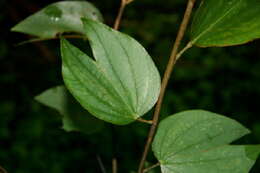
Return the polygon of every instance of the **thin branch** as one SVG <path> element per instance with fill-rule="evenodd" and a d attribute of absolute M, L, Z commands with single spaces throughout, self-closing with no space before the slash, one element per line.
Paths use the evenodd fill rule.
<path fill-rule="evenodd" d="M 112 160 L 112 173 L 117 173 L 118 172 L 117 169 L 118 165 L 117 167 L 117 160 L 118 159 L 114 158 Z"/>
<path fill-rule="evenodd" d="M 0 168 L 0 173 L 7 173 L 7 172 L 1 165 Z"/>
<path fill-rule="evenodd" d="M 176 61 L 181 57 L 184 52 L 185 52 L 193 46 L 192 43 L 193 42 L 190 42 L 180 51 L 179 52 L 176 56 Z"/>
<path fill-rule="evenodd" d="M 123 13 L 126 5 L 133 1 L 134 0 L 121 0 L 121 4 L 119 9 L 118 14 L 115 21 L 113 29 L 114 28 L 116 30 L 120 29 L 119 28 L 120 23 L 122 18 Z"/>
<path fill-rule="evenodd" d="M 106 170 L 102 161 L 99 155 L 95 156 L 97 157 L 98 162 L 101 169 L 101 171 L 102 173 L 106 173 Z"/>
<path fill-rule="evenodd" d="M 53 40 L 60 39 L 60 36 L 55 36 L 57 37 L 47 38 L 35 38 L 28 40 L 22 42 L 15 45 L 16 46 L 25 45 L 23 44 L 32 43 L 44 41 Z M 87 37 L 82 35 L 64 35 L 61 37 L 67 38 L 82 39 L 87 39 Z"/>
<path fill-rule="evenodd" d="M 144 123 L 151 124 L 149 125 L 153 124 L 153 121 L 151 120 L 147 120 L 140 118 L 138 118 L 137 121 Z"/>
<path fill-rule="evenodd" d="M 193 8 L 196 0 L 189 0 L 187 4 L 186 10 L 180 27 L 177 36 L 172 50 L 171 55 L 166 68 L 162 82 L 160 94 L 156 105 L 155 110 L 153 117 L 153 123 L 150 129 L 148 136 L 143 153 L 139 166 L 138 173 L 143 173 L 144 169 L 144 164 L 154 136 L 158 122 L 161 108 L 166 88 L 175 64 L 177 60 L 177 55 L 179 47 L 185 33 L 187 26 L 189 22 L 192 11 Z"/>
<path fill-rule="evenodd" d="M 143 170 L 143 173 L 145 173 L 151 170 L 152 169 L 157 167 L 161 165 L 160 164 L 159 162 Z"/>

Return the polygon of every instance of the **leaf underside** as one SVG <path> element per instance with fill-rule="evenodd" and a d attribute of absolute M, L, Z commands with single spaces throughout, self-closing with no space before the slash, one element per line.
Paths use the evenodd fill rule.
<path fill-rule="evenodd" d="M 168 117 L 159 124 L 158 130 L 153 143 L 153 150 L 156 157 L 159 161 L 161 165 L 161 169 L 163 173 L 240 173 L 248 173 L 250 169 L 253 165 L 260 151 L 260 145 L 228 145 L 233 141 L 249 133 L 250 131 L 237 122 L 226 117 L 210 112 L 199 110 L 193 110 L 191 111 L 185 111 Z"/>
<path fill-rule="evenodd" d="M 60 1 L 62 2 L 57 2 L 49 5 L 38 12 L 28 17 L 13 27 L 10 31 L 20 32 L 39 37 L 40 39 L 52 38 L 56 37 L 58 33 L 59 34 L 66 32 L 73 32 L 81 34 L 85 33 L 84 32 L 83 26 L 80 18 L 84 17 L 89 18 L 93 20 L 102 21 L 102 15 L 96 7 L 90 3 L 85 1 Z"/>
<path fill-rule="evenodd" d="M 196 45 L 201 47 L 222 46 L 228 46 L 242 44 L 246 43 L 255 39 L 260 38 L 260 0 L 203 0 L 197 12 L 196 12 L 191 31 L 191 42 Z"/>
<path fill-rule="evenodd" d="M 160 88 L 160 77 L 158 71 L 151 58 L 142 46 L 132 38 L 126 35 L 112 29 L 101 23 L 84 18 L 83 23 L 85 27 L 85 33 L 89 40 L 94 56 L 94 60 L 64 39 L 61 42 L 61 50 L 63 63 L 62 68 L 63 76 L 65 84 L 72 94 L 80 103 L 86 109 L 95 116 L 103 120 L 119 125 L 128 124 L 144 114 L 151 109 L 157 100 Z"/>

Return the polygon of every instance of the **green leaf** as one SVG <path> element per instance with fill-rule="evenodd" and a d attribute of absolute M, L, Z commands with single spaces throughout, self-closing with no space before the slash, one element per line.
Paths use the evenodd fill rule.
<path fill-rule="evenodd" d="M 120 125 L 127 124 L 134 121 L 151 109 L 157 100 L 160 88 L 160 76 L 151 58 L 142 46 L 132 38 L 126 35 L 112 29 L 101 23 L 86 19 L 83 20 L 87 37 L 90 41 L 91 46 L 95 60 L 93 60 L 87 55 L 64 39 L 61 41 L 62 67 L 63 76 L 66 86 L 83 107 L 95 116 L 103 120 Z"/>
<path fill-rule="evenodd" d="M 195 16 L 192 26 L 191 39 L 192 43 L 198 46 L 204 47 L 217 46 L 229 46 L 234 45 L 243 44 L 255 39 L 260 38 L 260 0 L 203 0 Z"/>
<path fill-rule="evenodd" d="M 10 30 L 36 36 L 42 38 L 52 38 L 59 34 L 66 32 L 73 32 L 83 34 L 84 32 L 83 25 L 80 18 L 84 17 L 89 18 L 95 20 L 102 21 L 102 17 L 101 14 L 96 7 L 94 7 L 91 3 L 84 1 L 60 1 L 62 2 L 57 2 L 49 5 L 38 12 L 30 16 L 24 20 L 19 23 Z"/>
<path fill-rule="evenodd" d="M 199 110 L 192 110 L 190 111 L 185 111 L 168 117 L 159 124 L 158 130 L 153 143 L 153 150 L 156 157 L 159 161 L 161 165 L 161 169 L 163 173 L 232 173 L 247 173 L 253 165 L 260 151 L 260 145 L 228 145 L 228 144 L 241 137 L 249 133 L 250 131 L 237 122 L 229 118 L 210 112 Z"/>
<path fill-rule="evenodd" d="M 89 134 L 96 132 L 102 129 L 104 125 L 104 122 L 97 119 L 92 116 L 76 102 L 76 101 L 69 93 L 65 87 L 61 85 L 47 90 L 35 97 L 36 100 L 43 104 L 56 110 L 62 115 L 63 129 L 68 132 L 73 131 L 77 131 Z"/>

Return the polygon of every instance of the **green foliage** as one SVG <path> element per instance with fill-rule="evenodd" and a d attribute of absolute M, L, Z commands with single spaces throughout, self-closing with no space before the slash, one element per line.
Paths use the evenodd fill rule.
<path fill-rule="evenodd" d="M 81 20 L 82 16 L 83 17 L 89 18 L 93 20 L 103 21 L 102 16 L 98 9 L 88 2 L 84 1 L 60 1 L 62 2 L 57 2 L 49 5 L 38 12 L 30 16 L 16 25 L 10 30 L 20 32 L 28 34 L 42 38 L 52 38 L 62 33 L 67 32 L 73 32 L 83 34 L 84 32 L 83 26 Z"/>
<path fill-rule="evenodd" d="M 196 14 L 195 18 L 193 22 L 191 35 L 192 43 L 199 46 L 203 47 L 218 46 L 228 46 L 246 43 L 254 39 L 260 38 L 260 1 L 258 0 L 203 0 Z"/>
<path fill-rule="evenodd" d="M 161 164 L 162 173 L 170 173 L 174 172 L 183 173 L 209 173 L 207 172 L 216 173 L 220 172 L 227 173 L 247 173 L 253 165 L 260 151 L 260 145 L 251 146 L 249 145 L 228 145 L 228 144 L 241 137 L 249 133 L 249 130 L 244 127 L 237 122 L 226 117 L 210 112 L 199 110 L 192 110 L 179 113 L 168 117 L 159 124 L 158 130 L 153 143 L 153 150 L 155 155 Z"/>
<path fill-rule="evenodd" d="M 80 103 L 84 107 L 91 113 L 97 117 L 106 121 L 116 124 L 128 124 L 144 114 L 151 109 L 157 100 L 160 88 L 160 76 L 152 60 L 143 47 L 136 41 L 130 37 L 117 31 L 113 30 L 105 25 L 85 18 L 83 21 L 85 27 L 86 35 L 89 38 L 95 59 L 95 61 L 65 40 L 61 40 L 61 48 L 63 64 L 62 67 L 63 76 L 65 84 L 74 96 Z"/>
<path fill-rule="evenodd" d="M 82 51 L 64 39 L 61 40 L 62 66 L 64 80 L 66 86 L 77 100 L 85 109 L 83 109 L 63 86 L 51 88 L 35 98 L 40 102 L 57 110 L 62 114 L 63 128 L 67 131 L 79 131 L 88 134 L 99 131 L 103 127 L 104 122 L 93 117 L 85 110 L 86 109 L 99 118 L 115 124 L 127 124 L 142 116 L 153 107 L 158 97 L 160 86 L 160 76 L 150 57 L 141 45 L 130 37 L 92 20 L 102 21 L 101 15 L 97 9 L 87 2 L 73 1 L 75 2 L 60 2 L 52 4 L 28 18 L 13 28 L 13 31 L 23 32 L 42 38 L 52 38 L 64 32 L 75 32 L 85 35 L 89 38 L 94 58 L 87 55 L 89 51 Z M 214 173 L 248 173 L 260 152 L 260 145 L 230 145 L 228 144 L 250 132 L 236 121 L 216 114 L 204 111 L 186 111 L 167 118 L 161 122 L 153 145 L 153 149 L 156 157 L 159 161 L 163 173 L 205 173 L 209 172 Z M 260 3 L 256 0 L 221 0 L 217 1 L 205 0 L 201 5 L 195 17 L 192 27 L 192 43 L 198 46 L 206 47 L 213 46 L 227 46 L 241 44 L 260 37 L 259 28 L 260 24 L 259 19 Z M 224 93 L 215 85 L 216 94 L 207 80 L 209 74 L 228 59 L 227 64 L 232 61 L 232 67 L 241 65 L 241 62 L 234 61 L 222 51 L 212 49 L 208 55 L 203 55 L 204 51 L 193 50 L 188 56 L 195 59 L 189 68 L 192 72 L 185 72 L 185 66 L 175 73 L 176 78 L 183 82 L 180 87 L 166 94 L 167 100 L 163 110 L 169 111 L 190 108 L 190 100 L 205 107 L 212 106 L 218 111 L 226 108 L 209 103 L 222 93 L 225 98 L 230 98 L 228 92 Z M 123 170 L 129 171 L 131 166 L 135 165 L 134 159 L 129 159 L 135 151 L 130 143 L 134 141 L 134 145 L 143 140 L 131 136 L 136 130 L 142 138 L 146 132 L 145 128 L 136 129 L 135 126 L 118 128 L 114 126 L 110 129 L 103 130 L 101 139 L 99 134 L 89 137 L 88 141 L 95 141 L 95 147 L 90 147 L 97 149 L 97 145 L 101 146 L 102 153 L 108 157 L 109 163 L 112 156 L 108 153 L 115 148 L 108 148 L 118 143 L 124 144 L 119 153 L 123 153 L 122 158 L 127 158 L 128 165 Z M 163 40 L 156 34 L 161 32 L 166 33 L 168 29 L 163 25 L 157 24 L 152 16 L 152 22 L 142 26 L 136 25 L 138 29 L 143 30 L 141 36 L 143 40 L 156 42 L 155 47 L 163 58 L 168 41 Z M 26 131 L 35 137 L 46 131 L 35 123 L 24 122 L 29 127 Z M 72 155 L 80 156 L 78 160 L 85 160 L 83 153 L 98 153 L 95 149 L 86 151 L 78 150 L 78 145 L 71 147 L 70 152 L 78 151 Z M 22 143 L 13 147 L 13 151 L 26 159 L 26 145 Z M 178 14 L 169 15 L 164 14 L 163 20 L 168 25 L 177 22 Z M 219 66 L 211 57 L 218 54 L 225 55 Z M 208 71 L 202 70 L 198 62 L 197 56 L 205 58 L 202 64 L 206 66 Z M 89 172 L 93 172 L 93 154 L 89 158 L 88 163 L 92 167 L 87 167 Z M 56 163 L 51 172 L 64 172 Z M 196 87 L 201 89 L 203 96 L 196 92 Z M 7 137 L 9 132 L 4 131 L 0 136 Z M 256 70 L 251 71 L 256 76 L 260 73 Z M 188 88 L 182 92 L 178 92 L 179 88 Z M 80 20 L 83 16 L 90 19 L 84 19 L 82 24 Z M 131 19 L 127 27 L 131 31 Z M 120 160 L 120 171 L 124 162 Z M 131 152 L 121 152 L 130 148 Z M 159 22 L 161 16 L 155 15 Z M 204 93 L 207 89 L 211 96 Z M 157 44 L 158 40 L 165 44 Z M 172 99 L 176 105 L 170 104 Z M 160 58 L 157 62 L 163 64 Z M 202 82 L 197 78 L 204 78 Z M 158 172 L 154 169 L 149 172 Z M 245 111 L 249 114 L 247 106 Z M 116 135 L 121 133 L 121 138 Z M 157 30 L 153 34 L 152 29 Z M 3 79 L 9 79 L 9 75 Z M 254 129 L 258 129 L 257 123 Z M 138 12 L 137 17 L 141 17 Z M 167 28 L 172 31 L 172 27 Z"/>
<path fill-rule="evenodd" d="M 45 91 L 39 95 L 35 97 L 36 100 L 45 105 L 55 109 L 62 115 L 63 129 L 68 132 L 73 131 L 77 131 L 82 132 L 86 134 L 90 134 L 98 131 L 102 129 L 104 122 L 97 119 L 92 116 L 76 102 L 76 100 L 68 93 L 67 89 L 63 86 L 56 86 L 58 87 L 51 88 Z"/>
<path fill-rule="evenodd" d="M 58 87 L 51 88 L 45 91 L 44 91 L 40 94 L 36 96 L 35 97 L 36 100 L 45 105 L 57 110 L 60 114 L 64 114 L 68 111 L 66 109 L 67 101 L 67 97 L 66 88 L 65 88 L 62 86 L 56 86 Z"/>

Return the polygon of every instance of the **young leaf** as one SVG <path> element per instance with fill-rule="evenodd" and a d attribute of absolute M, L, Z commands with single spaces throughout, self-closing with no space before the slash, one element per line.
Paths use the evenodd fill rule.
<path fill-rule="evenodd" d="M 63 129 L 68 132 L 73 131 L 77 131 L 89 134 L 96 132 L 102 129 L 104 125 L 104 122 L 97 119 L 92 116 L 76 102 L 76 101 L 69 93 L 65 87 L 61 85 L 47 90 L 35 97 L 36 100 L 41 103 L 56 110 L 62 115 Z"/>
<path fill-rule="evenodd" d="M 93 60 L 87 55 L 72 45 L 67 41 L 63 39 L 61 42 L 61 50 L 63 63 L 62 68 L 64 81 L 67 87 L 74 96 L 80 103 L 86 109 L 95 116 L 106 121 L 116 124 L 128 124 L 144 114 L 151 109 L 157 100 L 160 88 L 160 76 L 151 58 L 142 46 L 132 38 L 108 27 L 101 23 L 86 19 L 83 20 L 85 28 L 86 35 L 90 41 L 91 46 L 95 60 Z"/>
<path fill-rule="evenodd" d="M 260 38 L 260 0 L 203 0 L 195 16 L 192 26 L 191 39 L 193 44 L 203 47 L 218 46 L 228 46 L 246 43 L 254 39 Z"/>
<path fill-rule="evenodd" d="M 237 122 L 229 118 L 210 112 L 199 110 L 193 110 L 191 111 L 185 111 L 168 117 L 159 124 L 158 130 L 153 143 L 153 150 L 156 157 L 159 161 L 161 165 L 161 169 L 163 173 L 171 173 L 175 172 L 182 173 L 232 173 L 248 173 L 250 169 L 253 165 L 260 151 L 260 145 L 227 145 L 231 142 L 249 133 L 250 131 Z"/>
<path fill-rule="evenodd" d="M 38 12 L 30 16 L 24 20 L 19 23 L 10 30 L 20 32 L 36 36 L 42 38 L 52 38 L 59 34 L 66 32 L 84 33 L 83 24 L 82 26 L 81 18 L 84 17 L 89 18 L 95 20 L 102 21 L 102 16 L 98 9 L 88 2 L 84 1 L 60 1 L 62 2 L 57 2 L 49 5 Z"/>

